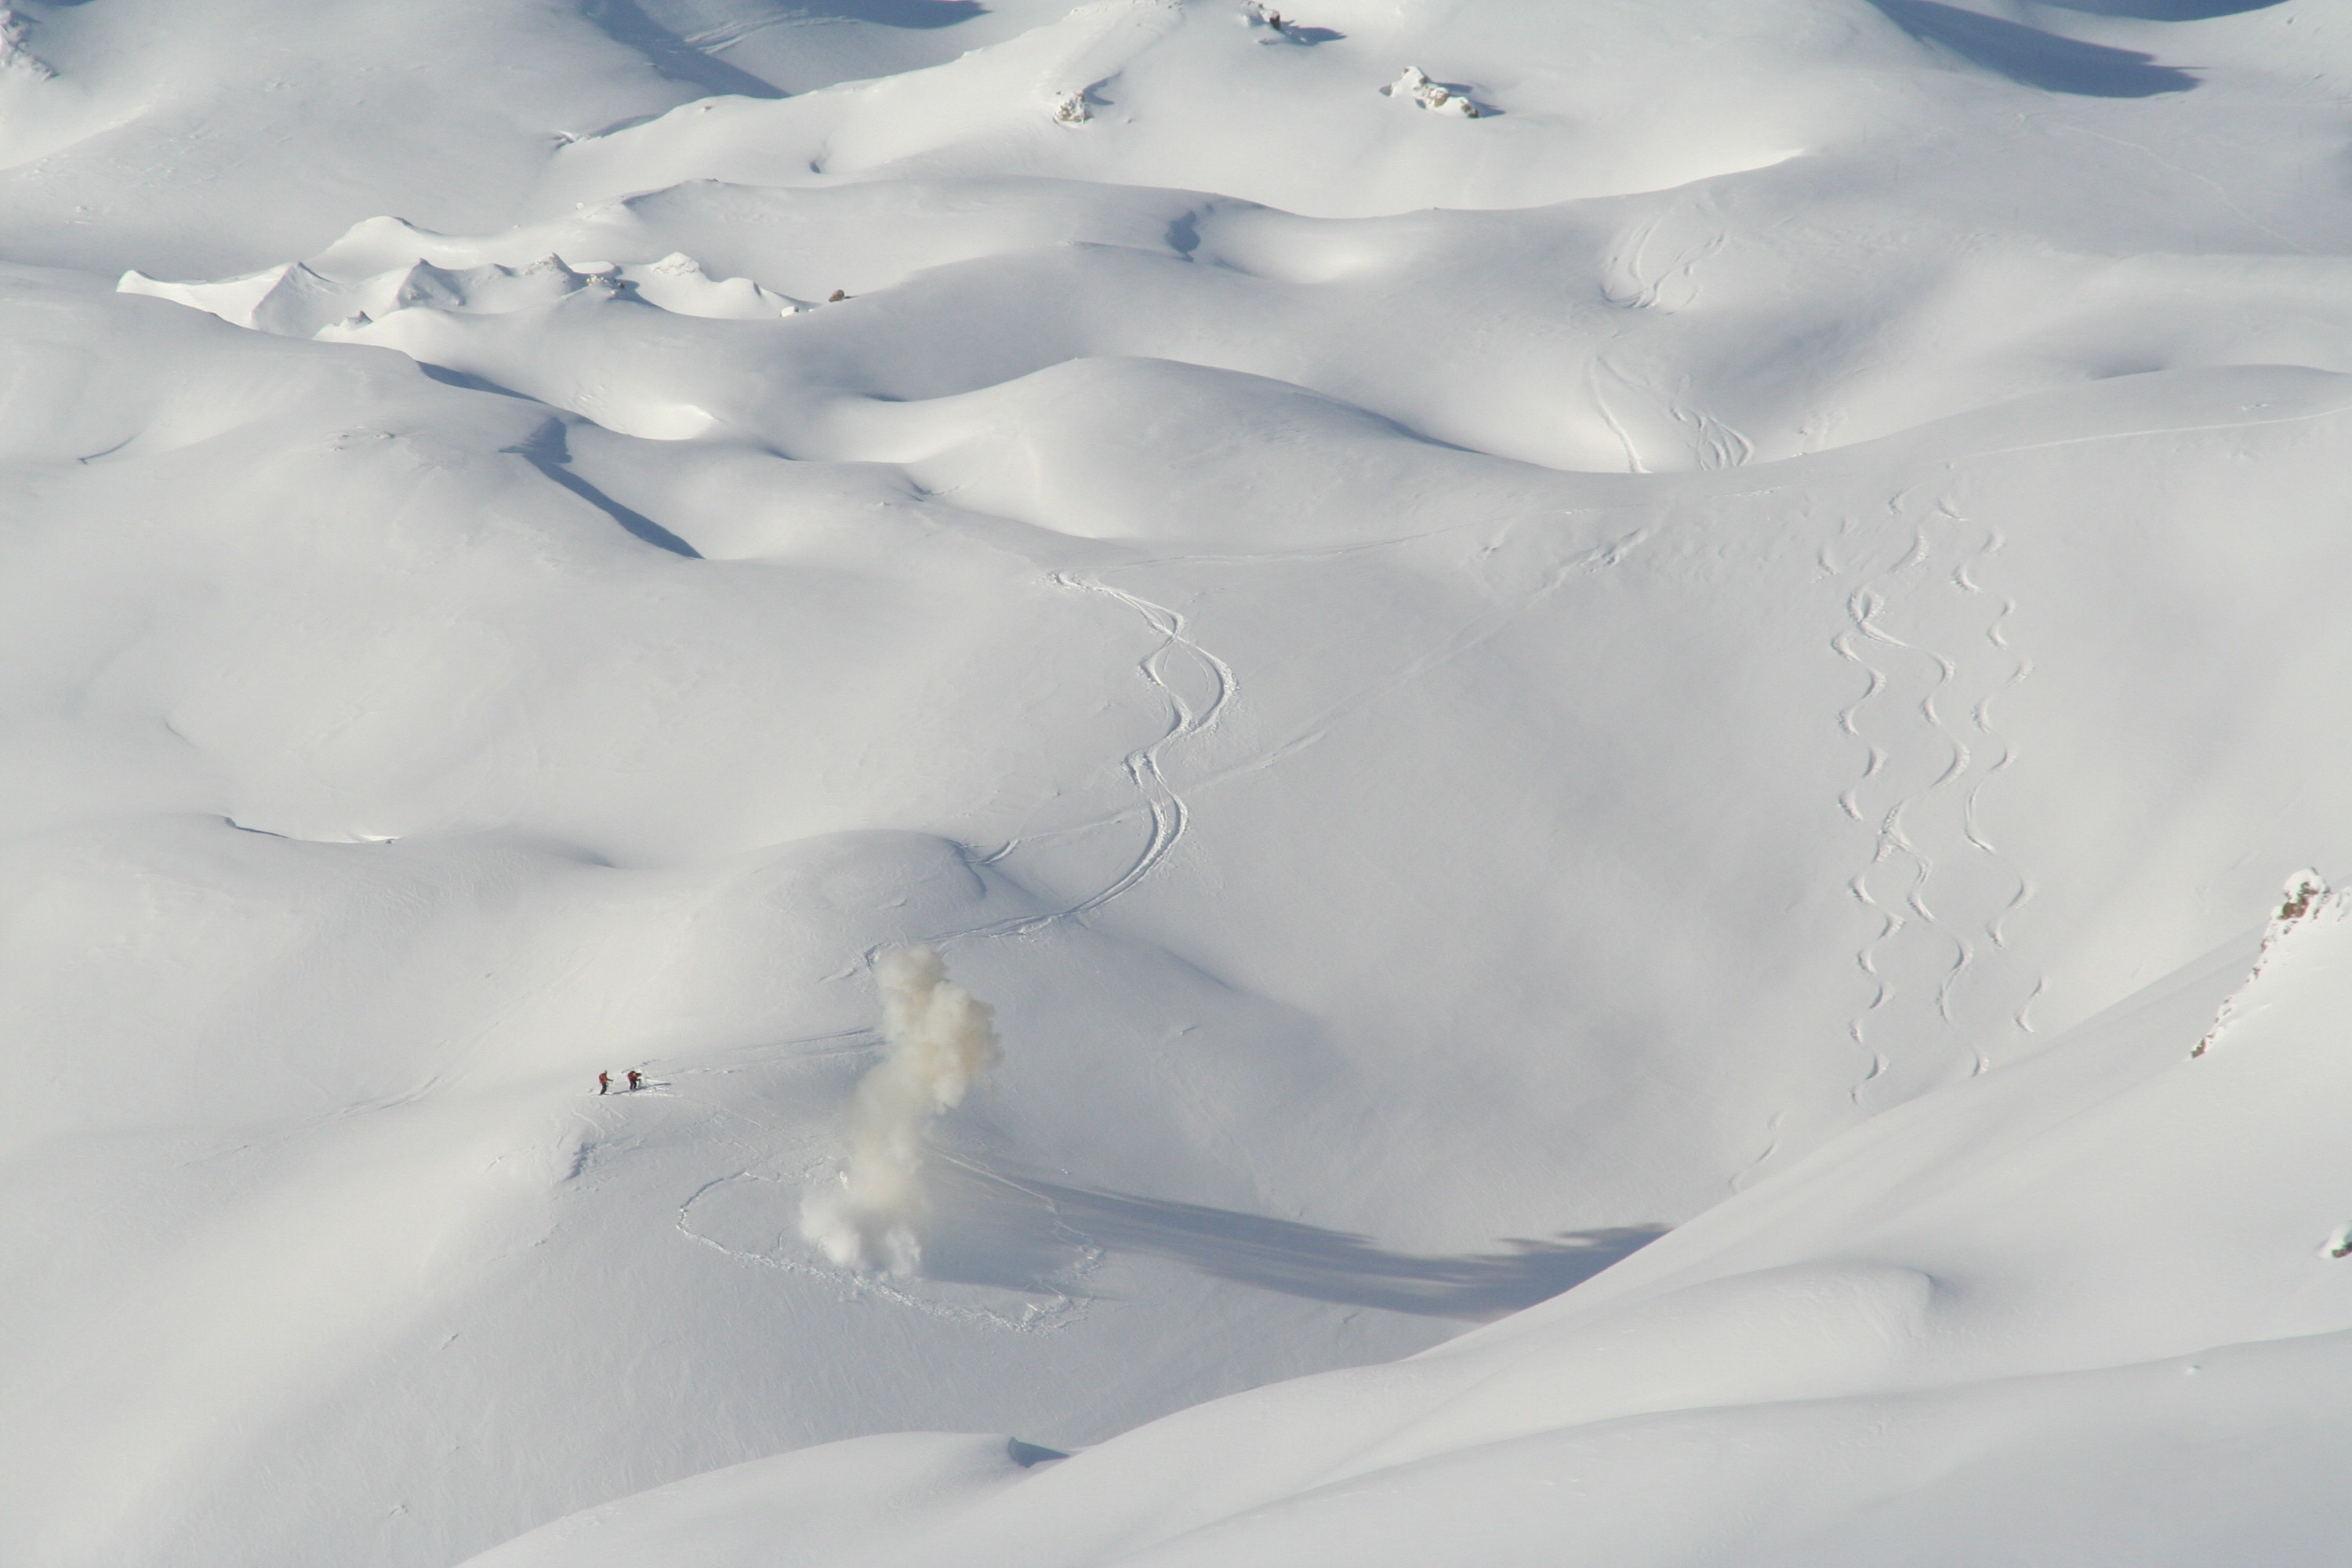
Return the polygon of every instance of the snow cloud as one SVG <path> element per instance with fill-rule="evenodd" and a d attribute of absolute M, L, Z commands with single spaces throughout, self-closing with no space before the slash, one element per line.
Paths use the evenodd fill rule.
<path fill-rule="evenodd" d="M 875 965 L 883 1005 L 884 1057 L 859 1080 L 845 1125 L 848 1153 L 836 1183 L 810 1192 L 801 1206 L 801 1234 L 838 1266 L 866 1272 L 913 1273 L 920 1262 L 917 1227 L 929 1205 L 923 1175 L 924 1145 L 929 1127 L 940 1115 L 960 1103 L 1002 1057 L 989 1006 L 949 979 L 938 951 L 926 946 L 886 952 Z"/>

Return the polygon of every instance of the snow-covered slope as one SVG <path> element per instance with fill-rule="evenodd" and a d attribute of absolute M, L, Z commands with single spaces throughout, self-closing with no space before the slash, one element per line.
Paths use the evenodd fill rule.
<path fill-rule="evenodd" d="M 2285 867 L 2345 859 L 2341 492 L 2352 432 L 2352 201 L 2338 177 L 2347 37 L 2326 5 L 1956 8 L 1918 0 L 1328 2 L 1295 16 L 1219 0 L 456 1 L 98 0 L 13 6 L 0 98 L 0 1029 L 15 1109 L 0 1134 L 0 1546 L 32 1564 L 446 1564 L 590 1504 L 805 1445 L 869 1436 L 887 1462 L 813 1458 L 690 1490 L 719 1534 L 795 1495 L 1007 1515 L 988 1539 L 1041 1553 L 1066 1494 L 1178 1434 L 1338 1386 L 1435 1388 L 1472 1367 L 1573 1365 L 1601 1301 L 1666 1344 L 1679 1318 L 1626 1283 L 1696 1268 L 1745 1214 L 1783 1253 L 1723 1252 L 1722 1278 L 1820 1267 L 1877 1221 L 1811 1194 L 1804 1157 L 1932 1112 L 1963 1146 L 2018 1098 L 2139 1095 L 2141 1058 L 2040 1046 L 2240 932 Z M 918 942 L 996 1012 L 995 1085 L 939 1121 L 919 1276 L 861 1278 L 798 1234 L 877 1039 L 873 955 Z M 1940 1328 L 1896 1369 L 1832 1348 L 1787 1373 L 1807 1397 L 1983 1399 L 1983 1452 L 2030 1472 L 2032 1420 L 1985 1380 L 2115 1366 L 2008 1339 L 1963 1366 Z M 950 1428 L 1070 1447 L 1270 1380 L 1392 1360 L 1616 1265 L 1586 1289 L 1388 1373 L 1209 1410 L 1042 1469 L 990 1442 L 870 1436 Z M 1159 1503 L 1109 1481 L 1055 1551 L 1101 1557 Z M 2126 1256 L 2085 1177 L 2040 1198 L 2070 1254 Z M 1854 1204 L 1974 1181 L 1962 1152 L 1914 1175 L 1870 1163 Z M 1304 1413 L 1289 1474 L 1250 1480 L 1273 1500 L 1340 1475 Z M 1865 1269 L 1854 1310 L 1944 1312 L 1934 1291 Z M 2100 1296 L 2117 1341 L 2179 1318 Z M 1366 1405 L 1365 1432 L 1415 1426 L 1411 1392 Z M 1383 90 L 1412 67 L 1478 113 Z M 1432 1468 L 1496 1425 L 1485 1415 L 1414 1452 Z M 2211 1321 L 2253 1341 L 2258 1280 Z M 849 1512 L 828 1516 L 843 1551 L 887 1548 Z M 1915 1452 L 1932 1468 L 1956 1428 L 1927 1415 Z M 1982 1276 L 2060 1289 L 2021 1255 Z"/>
<path fill-rule="evenodd" d="M 1892 1110 L 1570 1294 L 1405 1362 L 1234 1395 L 1054 1462 L 977 1438 L 865 1439 L 720 1472 L 561 1521 L 477 1560 L 479 1568 L 805 1563 L 1864 1563 L 2333 1562 L 2352 1517 L 2339 1478 L 2352 1424 L 2352 1185 L 2343 1179 L 2337 1110 L 2352 1085 L 2339 1020 L 2352 999 L 2352 930 L 2340 895 L 2284 920 L 2252 980 L 2250 943 L 2231 947 L 2128 1000 L 2026 1061 Z M 2192 1046 L 2223 998 L 2235 1023 L 2201 1060 Z"/>

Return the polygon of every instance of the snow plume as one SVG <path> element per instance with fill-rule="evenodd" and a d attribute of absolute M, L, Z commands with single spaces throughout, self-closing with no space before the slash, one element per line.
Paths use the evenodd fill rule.
<path fill-rule="evenodd" d="M 948 978 L 937 950 L 926 946 L 887 952 L 875 964 L 883 1006 L 884 1055 L 857 1084 L 846 1120 L 847 1158 L 835 1184 L 810 1192 L 801 1206 L 801 1234 L 836 1265 L 863 1271 L 911 1274 L 920 1262 L 916 1227 L 928 1205 L 923 1176 L 924 1142 L 931 1122 L 958 1103 L 1002 1058 L 990 1007 Z"/>

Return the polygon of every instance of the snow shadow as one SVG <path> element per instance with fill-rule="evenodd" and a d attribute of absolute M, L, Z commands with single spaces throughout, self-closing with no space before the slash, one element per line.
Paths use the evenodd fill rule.
<path fill-rule="evenodd" d="M 1664 1226 L 1643 1225 L 1570 1232 L 1542 1240 L 1507 1239 L 1506 1251 L 1451 1258 L 1390 1252 L 1361 1236 L 1232 1211 L 1028 1179 L 1015 1181 L 953 1159 L 941 1161 L 932 1175 L 937 1215 L 923 1239 L 923 1275 L 938 1281 L 1066 1292 L 1073 1271 L 1093 1252 L 1129 1252 L 1166 1258 L 1220 1279 L 1310 1300 L 1420 1315 L 1475 1321 L 1493 1320 L 1559 1294 L 1664 1235 Z"/>
<path fill-rule="evenodd" d="M 2057 8 L 2086 14 L 2162 22 L 2186 22 L 2237 15 L 2283 4 L 2283 0 L 2041 0 L 2042 4 Z"/>
<path fill-rule="evenodd" d="M 2136 98 L 2192 89 L 2200 84 L 2191 72 L 2154 63 L 2154 57 L 2141 52 L 2086 43 L 1928 0 L 1870 0 L 1880 12 L 1916 38 L 1945 47 L 1979 66 L 2029 87 L 2082 96 Z M 2152 0 L 2128 0 L 2148 9 Z"/>
<path fill-rule="evenodd" d="M 688 559 L 703 559 L 691 544 L 649 518 L 616 501 L 570 468 L 567 429 L 562 420 L 549 419 L 529 440 L 505 449 L 528 460 L 543 476 L 599 510 L 627 532 L 645 542 Z M 464 385 L 477 379 L 445 374 L 433 378 Z M 476 389 L 517 395 L 488 383 L 479 383 Z M 425 366 L 428 375 L 440 367 Z"/>
<path fill-rule="evenodd" d="M 799 17 L 845 20 L 908 29 L 934 29 L 953 26 L 987 14 L 987 7 L 974 0 L 822 0 L 815 4 L 800 4 L 791 9 Z"/>
<path fill-rule="evenodd" d="M 733 95 L 772 100 L 786 94 L 763 79 L 702 51 L 646 15 L 635 0 L 583 0 L 581 15 L 610 37 L 644 56 L 663 77 L 696 89 L 707 95 Z"/>

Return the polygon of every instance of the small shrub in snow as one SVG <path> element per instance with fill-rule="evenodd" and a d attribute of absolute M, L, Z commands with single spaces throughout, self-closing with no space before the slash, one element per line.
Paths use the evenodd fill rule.
<path fill-rule="evenodd" d="M 2265 974 L 2282 943 L 2302 927 L 2322 916 L 2336 920 L 2344 919 L 2349 906 L 2347 896 L 2331 894 L 2328 885 L 2316 870 L 2305 869 L 2290 876 L 2282 891 L 2283 903 L 2265 927 L 2257 960 L 2244 984 L 2223 1002 L 2210 1028 L 2190 1054 L 2192 1058 L 2202 1057 L 2221 1037 L 2237 1013 L 2241 998 Z"/>
<path fill-rule="evenodd" d="M 1408 66 L 1396 80 L 1380 89 L 1387 95 L 1409 100 L 1425 110 L 1457 114 L 1465 118 L 1478 118 L 1479 110 L 1467 96 L 1432 80 L 1419 68 Z"/>
<path fill-rule="evenodd" d="M 0 5 L 0 69 L 11 70 L 38 79 L 48 79 L 55 76 L 53 68 L 31 51 L 26 42 L 29 25 L 8 6 Z"/>

